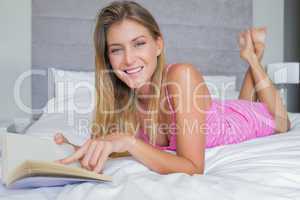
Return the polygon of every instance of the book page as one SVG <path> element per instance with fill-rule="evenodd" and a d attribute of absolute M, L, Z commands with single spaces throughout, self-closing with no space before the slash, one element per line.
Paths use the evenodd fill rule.
<path fill-rule="evenodd" d="M 29 160 L 18 166 L 11 176 L 9 176 L 5 184 L 10 187 L 14 187 L 15 183 L 22 181 L 23 178 L 28 179 L 26 183 L 28 183 L 28 180 L 35 180 L 33 179 L 29 179 L 29 177 L 38 177 L 48 179 L 47 177 L 53 177 L 50 179 L 55 180 L 55 178 L 59 178 L 61 180 L 65 178 L 67 179 L 71 178 L 75 180 L 76 179 L 80 179 L 82 183 L 82 181 L 91 181 L 95 180 L 104 181 L 112 181 L 112 177 L 103 174 L 99 174 L 82 168 L 77 167 L 73 167 L 66 165 L 61 164 L 47 161 L 37 161 Z M 31 184 L 37 184 L 36 182 Z M 57 183 L 53 182 L 56 184 L 59 184 Z"/>
<path fill-rule="evenodd" d="M 19 180 L 9 187 L 10 188 L 14 189 L 33 188 L 40 187 L 59 186 L 69 184 L 84 182 L 87 180 L 83 178 L 82 179 L 78 178 L 74 178 L 58 177 L 29 177 Z M 89 179 L 89 182 L 103 182 L 105 181 Z"/>
<path fill-rule="evenodd" d="M 4 153 L 2 159 L 4 169 L 2 171 L 2 176 L 4 181 L 6 181 L 9 174 L 19 165 L 23 162 L 27 160 L 52 161 L 58 160 L 66 157 L 70 155 L 74 152 L 73 147 L 67 144 L 59 145 L 56 144 L 53 139 L 38 138 L 34 136 L 23 135 L 17 134 L 5 134 L 3 140 Z M 79 163 L 75 163 L 69 166 L 75 166 L 80 167 Z"/>

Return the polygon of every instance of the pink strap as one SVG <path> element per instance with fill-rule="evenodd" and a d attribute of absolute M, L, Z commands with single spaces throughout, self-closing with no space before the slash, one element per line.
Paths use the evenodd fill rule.
<path fill-rule="evenodd" d="M 160 146 L 156 145 L 156 149 L 157 148 L 161 150 L 167 150 L 176 151 L 176 134 L 173 132 L 172 132 L 169 138 L 169 146 Z M 171 98 L 169 96 L 168 91 L 166 86 L 165 90 L 167 98 L 169 109 L 170 109 L 172 113 L 171 112 L 172 118 L 172 123 L 171 121 L 174 131 L 176 127 L 176 115 L 175 111 L 172 106 L 171 102 Z M 143 132 L 145 131 L 144 130 L 140 130 L 139 135 L 140 139 L 141 139 L 146 142 L 149 143 L 149 139 L 147 134 Z M 167 66 L 167 72 L 169 69 L 172 65 L 170 64 L 168 65 Z"/>

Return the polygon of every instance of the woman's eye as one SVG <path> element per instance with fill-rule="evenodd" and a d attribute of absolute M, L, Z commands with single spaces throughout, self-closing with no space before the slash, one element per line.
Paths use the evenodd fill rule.
<path fill-rule="evenodd" d="M 137 47 L 141 46 L 145 44 L 145 42 L 139 42 L 134 45 Z"/>
<path fill-rule="evenodd" d="M 112 48 L 111 53 L 115 53 L 121 50 L 119 49 L 113 49 Z"/>

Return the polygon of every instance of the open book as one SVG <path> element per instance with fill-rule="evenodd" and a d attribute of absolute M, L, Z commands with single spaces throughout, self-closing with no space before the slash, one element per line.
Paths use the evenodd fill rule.
<path fill-rule="evenodd" d="M 44 139 L 31 136 L 16 134 L 4 134 L 2 142 L 2 180 L 5 185 L 10 188 L 24 188 L 31 187 L 54 186 L 62 185 L 72 183 L 87 181 L 103 182 L 104 181 L 111 181 L 112 177 L 102 174 L 98 174 L 88 170 L 81 168 L 79 163 L 69 164 L 71 165 L 65 165 L 53 162 L 53 161 L 58 160 L 70 155 L 75 150 L 68 144 L 58 145 L 51 139 Z"/>

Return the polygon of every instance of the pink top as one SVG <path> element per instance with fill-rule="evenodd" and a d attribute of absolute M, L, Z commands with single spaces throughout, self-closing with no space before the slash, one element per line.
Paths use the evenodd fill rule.
<path fill-rule="evenodd" d="M 275 125 L 274 119 L 264 103 L 260 102 L 255 102 L 244 100 L 234 99 L 236 100 L 224 100 L 224 101 L 213 99 L 210 109 L 206 113 L 206 132 L 205 130 L 206 138 L 206 148 L 209 148 L 217 146 L 236 143 L 255 138 L 266 136 L 274 133 Z M 154 146 L 157 148 L 163 150 L 169 150 L 176 151 L 176 113 L 172 105 L 168 91 L 166 86 L 165 89 L 167 100 L 171 113 L 172 122 L 171 123 L 171 132 L 168 136 L 169 142 L 169 146 Z M 148 143 L 149 143 L 149 136 L 141 129 L 138 134 L 138 137 Z M 168 71 L 171 65 L 167 65 L 167 69 Z"/>

